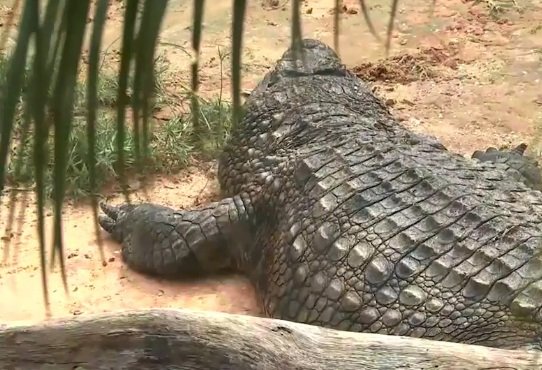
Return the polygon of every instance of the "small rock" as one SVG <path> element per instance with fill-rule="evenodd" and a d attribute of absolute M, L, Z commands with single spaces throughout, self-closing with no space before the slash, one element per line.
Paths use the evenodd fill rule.
<path fill-rule="evenodd" d="M 109 261 L 110 263 L 115 261 L 115 257 L 111 257 L 108 259 L 108 263 Z"/>
<path fill-rule="evenodd" d="M 358 12 L 359 11 L 355 8 L 347 8 L 346 13 L 349 14 L 357 14 Z"/>
<path fill-rule="evenodd" d="M 306 10 L 306 14 L 312 14 L 313 12 L 313 8 L 309 8 Z"/>
<path fill-rule="evenodd" d="M 9 241 L 13 236 L 12 232 L 10 235 L 5 235 L 0 238 L 3 241 Z"/>
<path fill-rule="evenodd" d="M 389 106 L 390 107 L 395 105 L 396 103 L 396 101 L 395 100 L 390 98 L 391 99 L 387 99 L 385 102 L 386 106 Z"/>
<path fill-rule="evenodd" d="M 102 260 L 102 266 L 105 267 L 106 267 L 108 263 L 106 263 L 108 262 L 104 260 L 103 262 Z"/>
<path fill-rule="evenodd" d="M 91 259 L 91 256 L 88 254 L 84 254 L 84 257 L 87 259 Z"/>
<path fill-rule="evenodd" d="M 81 315 L 82 313 L 82 311 L 80 310 L 74 310 L 73 312 L 73 316 L 74 315 L 78 316 L 76 315 Z"/>

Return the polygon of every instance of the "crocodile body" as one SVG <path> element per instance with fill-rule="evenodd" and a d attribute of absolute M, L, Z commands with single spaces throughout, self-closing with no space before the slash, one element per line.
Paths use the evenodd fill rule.
<path fill-rule="evenodd" d="M 100 223 L 122 246 L 122 257 L 133 270 L 161 276 L 201 275 L 233 267 L 251 278 L 267 316 L 343 330 L 402 335 L 504 348 L 541 348 L 542 325 L 542 194 L 534 188 L 540 178 L 535 163 L 523 155 L 523 148 L 477 152 L 472 160 L 451 152 L 433 138 L 413 133 L 399 124 L 365 84 L 347 70 L 333 50 L 317 40 L 303 40 L 304 64 L 288 49 L 247 100 L 243 119 L 234 129 L 219 161 L 219 178 L 223 199 L 197 209 L 177 210 L 153 204 L 111 206 L 103 204 Z"/>

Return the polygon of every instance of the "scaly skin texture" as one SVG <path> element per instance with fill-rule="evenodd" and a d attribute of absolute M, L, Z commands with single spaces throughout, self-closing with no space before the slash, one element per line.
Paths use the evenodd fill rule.
<path fill-rule="evenodd" d="M 136 271 L 163 276 L 205 273 L 231 267 L 243 272 L 253 280 L 267 316 L 345 330 L 412 336 L 505 348 L 541 348 L 542 324 L 542 194 L 528 186 L 520 166 L 482 156 L 476 161 L 450 152 L 435 139 L 413 133 L 399 125 L 372 91 L 345 68 L 332 49 L 316 40 L 303 40 L 305 63 L 297 62 L 289 49 L 251 94 L 243 121 L 235 128 L 219 162 L 219 179 L 224 199 L 196 210 L 176 210 L 152 204 L 116 207 L 104 205 L 100 225 L 122 244 L 124 261 Z"/>
<path fill-rule="evenodd" d="M 502 149 L 499 150 L 492 147 L 488 148 L 485 152 L 479 151 L 475 151 L 471 157 L 484 162 L 491 162 L 503 164 L 509 171 L 512 176 L 518 179 L 534 189 L 542 190 L 542 175 L 539 169 L 537 161 L 524 155 L 525 151 L 527 147 L 524 143 L 510 150 Z"/>

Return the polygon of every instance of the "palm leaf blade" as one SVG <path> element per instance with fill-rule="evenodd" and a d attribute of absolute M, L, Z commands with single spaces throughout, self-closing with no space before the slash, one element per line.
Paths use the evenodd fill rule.
<path fill-rule="evenodd" d="M 241 115 L 241 102 L 240 98 L 241 86 L 241 62 L 242 44 L 244 23 L 246 8 L 246 0 L 234 0 L 233 18 L 232 27 L 232 90 L 233 112 L 233 122 L 235 126 L 239 122 Z"/>
<path fill-rule="evenodd" d="M 132 59 L 137 12 L 139 4 L 139 0 L 127 0 L 122 38 L 122 42 L 120 68 L 118 75 L 117 106 L 117 154 L 118 158 L 117 165 L 117 171 L 122 189 L 127 201 L 129 202 L 127 188 L 124 175 L 125 171 L 124 146 L 125 134 L 125 121 L 126 107 L 128 104 L 128 97 L 127 93 L 129 72 Z"/>
<path fill-rule="evenodd" d="M 93 27 L 90 44 L 87 89 L 87 131 L 88 147 L 87 164 L 89 172 L 93 217 L 101 258 L 104 262 L 104 256 L 98 221 L 98 207 L 96 195 L 97 190 L 96 183 L 96 113 L 98 109 L 98 96 L 97 87 L 98 83 L 99 61 L 102 37 L 107 16 L 107 12 L 109 4 L 108 0 L 99 0 L 96 6 Z"/>
<path fill-rule="evenodd" d="M 90 6 L 90 0 L 73 0 L 68 2 L 64 16 L 66 17 L 66 36 L 64 40 L 59 67 L 60 72 L 52 99 L 52 113 L 55 121 L 54 130 L 54 222 L 54 234 L 53 255 L 50 263 L 54 264 L 55 258 L 55 252 L 58 252 L 58 259 L 61 269 L 62 279 L 66 289 L 67 283 L 64 264 L 62 232 L 62 211 L 65 189 L 65 178 L 67 162 L 68 142 L 71 129 L 74 100 L 74 93 L 86 27 L 86 22 Z"/>
<path fill-rule="evenodd" d="M 201 40 L 204 8 L 205 0 L 194 0 L 194 14 L 192 38 L 192 47 L 194 55 L 193 57 L 191 73 L 191 87 L 192 91 L 191 100 L 192 122 L 195 135 L 199 142 L 198 136 L 201 135 L 201 129 L 199 121 L 199 101 L 198 97 L 199 81 L 198 75 Z"/>

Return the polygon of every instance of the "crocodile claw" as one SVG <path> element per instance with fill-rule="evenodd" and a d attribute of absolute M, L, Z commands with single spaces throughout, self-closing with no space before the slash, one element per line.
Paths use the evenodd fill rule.
<path fill-rule="evenodd" d="M 115 229 L 116 223 L 114 220 L 106 216 L 100 215 L 98 217 L 98 222 L 101 227 L 107 232 L 110 234 L 113 234 Z"/>
<path fill-rule="evenodd" d="M 98 220 L 99 225 L 107 232 L 118 242 L 122 241 L 123 230 L 122 229 L 126 227 L 125 222 L 123 227 L 123 222 L 128 214 L 130 214 L 137 206 L 133 204 L 123 204 L 119 206 L 110 205 L 100 201 L 99 205 L 101 209 L 105 215 L 99 215 Z"/>
<path fill-rule="evenodd" d="M 119 206 L 115 206 L 107 204 L 104 202 L 100 202 L 99 205 L 101 209 L 107 216 L 108 217 L 114 220 L 118 220 L 117 219 L 121 210 Z"/>
<path fill-rule="evenodd" d="M 101 209 L 106 215 L 98 215 L 98 223 L 105 231 L 113 236 L 115 235 L 115 228 L 116 230 L 118 216 L 120 212 L 119 207 L 109 205 L 101 201 L 99 205 Z"/>

